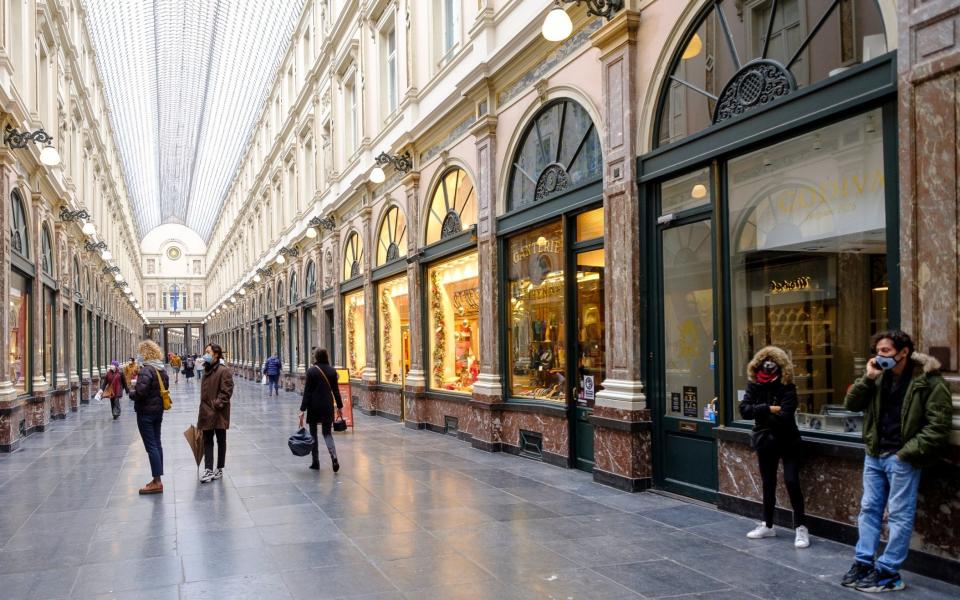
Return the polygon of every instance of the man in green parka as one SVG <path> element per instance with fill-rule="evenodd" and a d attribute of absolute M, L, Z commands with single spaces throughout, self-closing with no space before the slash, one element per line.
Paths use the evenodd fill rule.
<path fill-rule="evenodd" d="M 858 521 L 859 537 L 855 552 L 857 560 L 843 578 L 842 585 L 866 592 L 900 591 L 905 587 L 898 571 L 907 556 L 915 517 L 921 467 L 936 460 L 947 449 L 952 417 L 952 406 L 949 388 L 939 371 L 940 363 L 932 357 L 914 351 L 914 344 L 909 335 L 900 330 L 879 332 L 872 339 L 871 352 L 875 355 L 867 363 L 865 374 L 855 382 L 846 395 L 845 406 L 847 410 L 864 412 L 863 437 L 866 448 L 863 475 L 863 493 Z M 888 508 L 889 539 L 882 555 L 874 560 L 880 541 L 883 514 Z"/>

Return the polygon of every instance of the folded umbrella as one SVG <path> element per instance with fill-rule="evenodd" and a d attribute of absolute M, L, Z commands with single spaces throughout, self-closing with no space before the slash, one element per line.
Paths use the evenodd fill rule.
<path fill-rule="evenodd" d="M 184 431 L 184 435 L 193 453 L 197 466 L 199 466 L 203 456 L 204 445 L 202 433 L 195 425 L 191 425 Z"/>

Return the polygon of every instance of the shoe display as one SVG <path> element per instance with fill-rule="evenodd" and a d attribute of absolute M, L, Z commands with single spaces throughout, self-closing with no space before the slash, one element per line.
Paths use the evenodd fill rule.
<path fill-rule="evenodd" d="M 879 593 L 904 590 L 905 585 L 898 573 L 891 573 L 878 569 L 872 569 L 854 586 L 857 591 L 869 593 Z"/>
<path fill-rule="evenodd" d="M 756 528 L 747 533 L 747 538 L 752 539 L 758 539 L 771 537 L 775 537 L 776 535 L 775 529 L 771 527 L 767 527 L 764 523 L 760 523 Z"/>
<path fill-rule="evenodd" d="M 804 526 L 800 526 L 796 528 L 795 538 L 795 542 L 794 544 L 796 548 L 805 548 L 809 547 L 810 543 L 809 534 L 807 528 Z"/>
<path fill-rule="evenodd" d="M 214 476 L 213 470 L 205 469 L 202 474 L 200 478 L 200 483 L 207 483 L 213 480 Z"/>
<path fill-rule="evenodd" d="M 842 579 L 841 584 L 846 587 L 853 587 L 857 584 L 869 573 L 874 569 L 871 565 L 859 562 L 854 562 L 854 563 Z"/>

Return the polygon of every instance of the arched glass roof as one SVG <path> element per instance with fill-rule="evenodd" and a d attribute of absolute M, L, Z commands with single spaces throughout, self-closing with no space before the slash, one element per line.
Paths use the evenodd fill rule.
<path fill-rule="evenodd" d="M 295 26 L 305 0 L 216 0 L 194 1 L 124 0 L 85 0 L 85 6 L 99 70 L 104 83 L 114 134 L 120 151 L 134 216 L 141 237 L 162 223 L 181 223 L 195 230 L 204 240 L 208 239 Z"/>

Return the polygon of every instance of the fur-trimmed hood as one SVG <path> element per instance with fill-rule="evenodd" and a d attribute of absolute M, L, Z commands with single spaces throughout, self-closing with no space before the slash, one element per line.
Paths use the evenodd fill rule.
<path fill-rule="evenodd" d="M 774 346 L 766 346 L 757 352 L 747 366 L 747 376 L 749 381 L 756 382 L 755 376 L 757 371 L 763 362 L 768 359 L 778 364 L 781 370 L 781 382 L 785 385 L 792 383 L 794 368 L 792 363 L 787 353 L 781 348 Z"/>
<path fill-rule="evenodd" d="M 914 376 L 921 372 L 925 375 L 939 372 L 942 364 L 935 358 L 929 355 L 914 351 L 910 357 L 914 364 Z"/>

